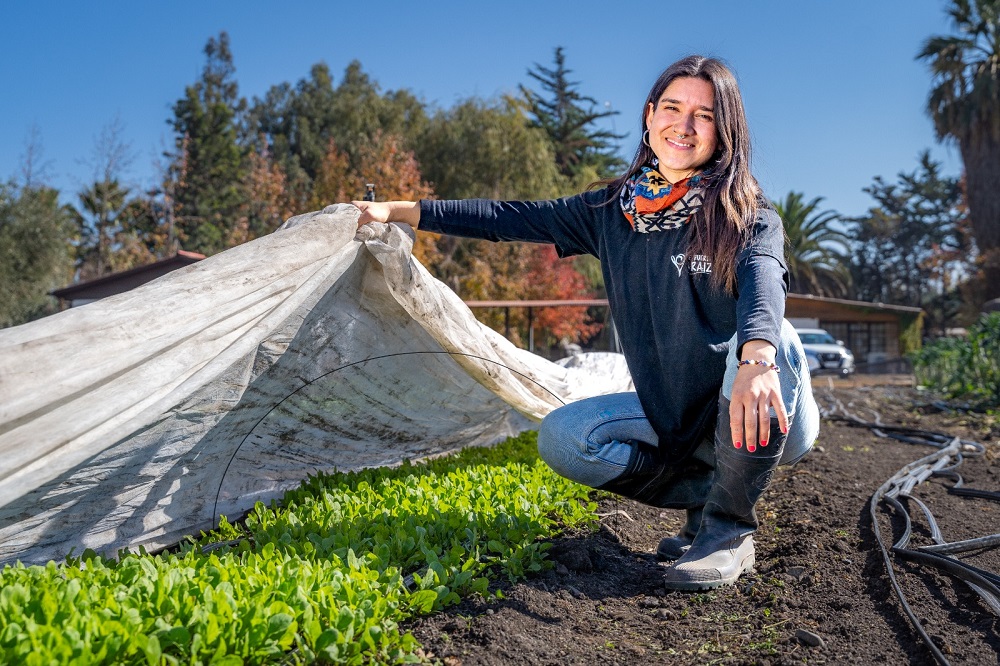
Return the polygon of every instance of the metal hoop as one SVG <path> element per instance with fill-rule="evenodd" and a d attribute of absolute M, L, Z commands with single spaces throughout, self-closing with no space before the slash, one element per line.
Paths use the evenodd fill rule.
<path fill-rule="evenodd" d="M 642 137 L 642 143 L 648 147 L 651 148 L 651 146 L 648 140 L 649 135 L 649 131 L 650 130 L 646 129 L 643 134 Z"/>

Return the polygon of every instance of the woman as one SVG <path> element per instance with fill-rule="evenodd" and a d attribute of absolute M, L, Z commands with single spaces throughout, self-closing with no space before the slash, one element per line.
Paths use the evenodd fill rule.
<path fill-rule="evenodd" d="M 539 426 L 539 454 L 556 472 L 575 480 L 659 507 L 687 509 L 687 521 L 678 535 L 663 539 L 656 551 L 661 558 L 678 560 L 664 575 L 668 589 L 708 589 L 732 583 L 755 563 L 752 534 L 758 525 L 754 507 L 779 463 L 792 464 L 808 451 L 818 432 L 818 416 L 799 339 L 783 317 L 787 282 L 781 221 L 768 205 L 750 170 L 750 140 L 739 89 L 732 73 L 718 60 L 691 55 L 665 69 L 649 93 L 641 117 L 642 138 L 628 172 L 601 189 L 554 201 L 524 202 L 467 201 L 355 202 L 362 212 L 359 223 L 397 221 L 434 232 L 487 239 L 554 243 L 560 256 L 589 253 L 600 259 L 613 317 L 637 392 L 601 396 L 566 405 L 550 413 Z"/>

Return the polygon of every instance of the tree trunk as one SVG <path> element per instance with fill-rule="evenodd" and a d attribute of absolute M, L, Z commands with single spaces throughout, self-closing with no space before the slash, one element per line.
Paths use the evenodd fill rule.
<path fill-rule="evenodd" d="M 1000 139 L 991 137 L 987 131 L 962 139 L 960 146 L 966 172 L 966 192 L 971 224 L 977 245 L 982 257 L 987 299 L 1000 297 Z"/>
<path fill-rule="evenodd" d="M 981 254 L 979 263 L 982 269 L 984 278 L 984 287 L 983 302 L 996 299 L 1000 296 L 1000 248 L 996 247 L 986 251 L 981 251 Z"/>

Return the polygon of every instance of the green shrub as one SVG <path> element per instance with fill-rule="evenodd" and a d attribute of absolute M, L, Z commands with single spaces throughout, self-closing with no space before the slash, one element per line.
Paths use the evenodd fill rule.
<path fill-rule="evenodd" d="M 217 530 L 166 554 L 123 553 L 115 560 L 89 553 L 61 564 L 6 566 L 0 573 L 0 663 L 37 664 L 129 663 L 134 664 L 227 664 L 279 662 L 400 663 L 415 661 L 416 639 L 399 631 L 398 622 L 457 602 L 461 596 L 486 592 L 491 571 L 516 578 L 545 566 L 542 539 L 567 526 L 594 520 L 595 506 L 586 498 L 588 489 L 558 476 L 536 457 L 534 433 L 526 433 L 492 449 L 471 449 L 424 464 L 315 476 L 268 508 L 259 502 L 241 526 L 223 521 Z M 214 550 L 205 547 L 221 541 L 228 543 Z"/>
<path fill-rule="evenodd" d="M 911 355 L 915 374 L 919 384 L 940 392 L 949 397 L 974 400 L 989 406 L 1000 406 L 1000 312 L 982 316 L 969 330 L 966 338 L 947 338 L 936 341 Z"/>

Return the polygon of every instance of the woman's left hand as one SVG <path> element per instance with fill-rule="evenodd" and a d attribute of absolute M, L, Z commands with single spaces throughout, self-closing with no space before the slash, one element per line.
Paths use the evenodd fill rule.
<path fill-rule="evenodd" d="M 745 442 L 748 452 L 754 452 L 757 446 L 766 447 L 770 436 L 770 408 L 774 408 L 782 433 L 788 433 L 788 419 L 781 395 L 778 373 L 770 367 L 758 365 L 745 365 L 738 368 L 730 403 L 730 423 L 734 448 L 741 448 Z M 743 360 L 762 360 L 773 364 L 777 350 L 765 340 L 751 340 L 743 345 L 742 356 Z"/>

